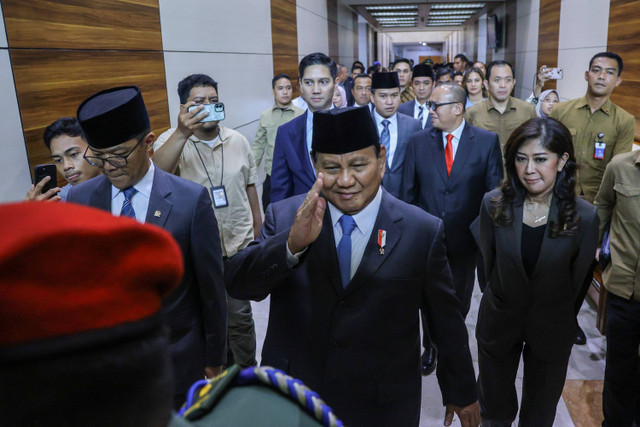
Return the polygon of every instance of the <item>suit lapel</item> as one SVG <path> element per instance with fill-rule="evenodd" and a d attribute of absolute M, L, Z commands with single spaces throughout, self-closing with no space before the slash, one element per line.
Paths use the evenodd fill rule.
<path fill-rule="evenodd" d="M 521 275 L 526 278 L 528 276 L 524 268 L 524 265 L 522 261 L 521 241 L 522 237 L 523 217 L 523 204 L 514 203 L 513 210 L 513 235 L 507 232 L 504 237 L 507 239 L 507 245 L 512 245 L 512 250 L 508 252 L 515 256 L 515 264 L 517 265 Z"/>
<path fill-rule="evenodd" d="M 319 236 L 313 244 L 312 249 L 320 260 L 319 268 L 327 274 L 331 285 L 337 295 L 343 295 L 343 289 L 341 281 L 337 256 L 337 252 L 330 212 L 329 208 L 326 208 L 323 220 L 323 226 Z"/>
<path fill-rule="evenodd" d="M 456 153 L 452 167 L 451 172 L 449 179 L 449 183 L 453 183 L 457 176 L 461 174 L 464 169 L 465 162 L 466 162 L 472 149 L 472 143 L 473 136 L 470 131 L 470 127 L 465 124 L 457 149 Z"/>
<path fill-rule="evenodd" d="M 111 187 L 112 187 L 110 182 L 103 174 L 100 178 L 101 180 L 93 192 L 91 196 L 89 205 L 96 208 L 111 212 L 111 204 L 112 200 Z"/>
<path fill-rule="evenodd" d="M 166 199 L 171 193 L 165 173 L 157 167 L 155 169 L 153 182 L 145 223 L 150 224 L 155 224 L 163 229 L 174 204 Z"/>
<path fill-rule="evenodd" d="M 553 197 L 549 211 L 547 223 L 542 243 L 540 248 L 539 255 L 533 270 L 533 274 L 535 274 L 541 269 L 546 268 L 550 268 L 550 266 L 544 266 L 550 258 L 552 258 L 554 253 L 562 252 L 558 250 L 558 246 L 564 243 L 563 239 L 555 238 L 553 239 L 549 237 L 549 223 L 552 221 L 557 222 L 558 214 L 558 210 L 555 197 Z"/>
<path fill-rule="evenodd" d="M 381 205 L 372 232 L 365 249 L 362 259 L 354 276 L 345 290 L 345 295 L 353 294 L 363 287 L 366 287 L 384 262 L 388 259 L 401 237 L 402 228 L 396 223 L 402 219 L 401 210 L 393 201 L 389 194 L 383 190 Z M 384 248 L 384 254 L 380 254 L 380 248 L 378 244 L 378 230 L 386 230 L 386 244 Z"/>
<path fill-rule="evenodd" d="M 404 121 L 400 115 L 396 113 L 398 130 L 397 137 L 396 146 L 394 154 L 393 164 L 390 165 L 390 170 L 395 171 L 398 167 L 401 161 L 400 159 L 403 148 L 405 141 L 406 126 Z"/>
<path fill-rule="evenodd" d="M 432 154 L 435 164 L 435 166 L 446 187 L 449 178 L 447 174 L 446 167 L 446 162 L 443 144 L 442 141 L 442 131 L 436 128 L 432 128 L 430 133 L 431 137 L 431 146 Z"/>
<path fill-rule="evenodd" d="M 294 129 L 293 137 L 296 138 L 291 143 L 299 161 L 299 165 L 303 168 L 305 174 L 312 184 L 315 182 L 316 178 L 313 172 L 313 166 L 311 162 L 310 154 L 307 150 L 307 119 L 309 112 L 307 109 L 303 115 L 299 116 L 302 123 L 298 129 Z"/>

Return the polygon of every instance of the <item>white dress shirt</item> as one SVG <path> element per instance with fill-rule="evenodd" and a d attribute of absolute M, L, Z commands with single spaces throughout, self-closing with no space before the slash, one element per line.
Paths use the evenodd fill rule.
<path fill-rule="evenodd" d="M 379 135 L 381 135 L 384 128 L 382 121 L 387 119 L 390 123 L 388 127 L 390 135 L 390 145 L 387 154 L 387 164 L 392 165 L 398 138 L 398 130 L 397 113 L 394 113 L 394 115 L 386 119 L 381 116 L 374 109 L 374 117 L 378 130 Z"/>
<path fill-rule="evenodd" d="M 360 212 L 352 216 L 355 222 L 356 226 L 351 235 L 351 263 L 350 280 L 354 276 L 362 259 L 367 244 L 370 238 L 381 204 L 382 190 L 380 186 L 377 193 L 371 202 Z M 328 202 L 327 205 L 330 211 L 334 234 L 335 246 L 337 247 L 342 237 L 342 228 L 338 221 L 343 214 L 337 207 Z"/>
<path fill-rule="evenodd" d="M 420 109 L 421 106 L 423 109 L 423 118 L 421 124 L 421 128 L 424 129 L 428 120 L 429 120 L 429 109 L 425 106 L 426 103 L 421 105 L 415 98 L 414 103 L 414 118 L 418 120 Z"/>
<path fill-rule="evenodd" d="M 455 159 L 456 154 L 460 139 L 465 125 L 464 118 L 461 125 L 452 132 L 450 133 L 454 136 L 452 140 L 453 158 Z M 449 134 L 448 133 L 443 131 L 442 133 L 443 145 L 446 151 L 447 140 L 445 136 Z"/>
<path fill-rule="evenodd" d="M 150 194 L 153 184 L 153 182 L 155 167 L 152 161 L 149 161 L 150 165 L 148 171 L 138 183 L 132 187 L 138 191 L 131 197 L 131 204 L 135 212 L 137 221 L 145 224 L 150 198 Z M 111 210 L 113 215 L 119 216 L 125 199 L 124 194 L 121 190 L 112 185 L 111 190 L 112 195 Z"/>
<path fill-rule="evenodd" d="M 351 235 L 351 251 L 350 280 L 355 275 L 363 256 L 377 218 L 381 203 L 382 189 L 380 186 L 377 193 L 371 202 L 361 211 L 357 214 L 352 216 L 356 225 Z M 336 249 L 342 237 L 342 229 L 339 220 L 343 213 L 331 203 L 327 202 L 331 217 Z M 301 256 L 306 252 L 307 248 L 298 253 L 293 255 L 290 250 L 287 242 L 286 247 L 288 267 L 291 268 L 298 264 Z"/>

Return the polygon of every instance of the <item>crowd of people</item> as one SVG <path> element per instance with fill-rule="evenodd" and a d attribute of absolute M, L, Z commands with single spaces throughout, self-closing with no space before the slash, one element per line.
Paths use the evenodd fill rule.
<path fill-rule="evenodd" d="M 399 57 L 386 69 L 378 62 L 367 68 L 358 60 L 348 69 L 319 51 L 303 57 L 296 77 L 280 73 L 272 78 L 274 105 L 262 112 L 254 144 L 207 112 L 209 105 L 224 113 L 223 92 L 213 78 L 204 74 L 187 75 L 179 84 L 178 125 L 155 138 L 140 90 L 134 86 L 105 89 L 82 102 L 75 118 L 62 118 L 47 128 L 44 139 L 59 172 L 70 184 L 41 192 L 48 178 L 32 186 L 25 198 L 87 205 L 162 228 L 171 233 L 184 260 L 180 274 L 160 296 L 169 333 L 164 351 L 171 362 L 173 409 L 193 400 L 189 387 L 205 375 L 213 384 L 232 363 L 246 368 L 256 364 L 256 341 L 250 301 L 270 297 L 269 323 L 260 362 L 305 381 L 335 412 L 324 425 L 336 425 L 337 416 L 348 425 L 419 425 L 422 376 L 436 372 L 445 408 L 445 426 L 457 415 L 463 426 L 510 427 L 518 414 L 521 426 L 552 426 L 563 387 L 572 346 L 587 341 L 576 320 L 602 252 L 611 256 L 602 273 L 607 291 L 607 354 L 603 398 L 604 426 L 630 426 L 640 421 L 640 290 L 636 237 L 640 234 L 638 152 L 631 152 L 636 124 L 633 116 L 611 102 L 610 95 L 621 82 L 623 60 L 612 51 L 594 54 L 584 75 L 588 89 L 582 98 L 561 102 L 557 89 L 541 90 L 552 75 L 547 65 L 538 69 L 536 86 L 527 101 L 514 97 L 515 71 L 509 61 L 473 62 L 461 53 L 450 64 L 419 63 Z M 478 374 L 474 370 L 465 323 L 476 278 L 483 293 L 477 318 Z M 518 404 L 514 380 L 522 357 L 524 367 L 523 394 Z M 55 334 L 8 341 L 19 349 Z M 266 172 L 260 204 L 257 187 L 260 164 Z M 301 94 L 293 99 L 296 80 Z M 25 412 L 13 419 L 29 419 Z"/>

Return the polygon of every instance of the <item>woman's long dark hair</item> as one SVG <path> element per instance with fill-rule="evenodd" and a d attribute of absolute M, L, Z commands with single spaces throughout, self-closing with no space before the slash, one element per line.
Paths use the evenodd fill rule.
<path fill-rule="evenodd" d="M 526 194 L 526 190 L 518 177 L 515 164 L 517 152 L 523 144 L 529 141 L 538 139 L 541 145 L 546 149 L 560 157 L 567 152 L 569 156 L 562 171 L 558 173 L 553 191 L 557 200 L 558 214 L 558 222 L 549 221 L 549 237 L 572 236 L 577 232 L 580 219 L 576 210 L 575 193 L 577 164 L 575 157 L 571 134 L 563 124 L 553 118 L 534 118 L 525 122 L 513 131 L 505 147 L 505 155 L 506 177 L 501 186 L 501 195 L 492 200 L 491 216 L 497 226 L 509 225 L 513 223 L 513 207 L 515 203 L 522 204 Z"/>

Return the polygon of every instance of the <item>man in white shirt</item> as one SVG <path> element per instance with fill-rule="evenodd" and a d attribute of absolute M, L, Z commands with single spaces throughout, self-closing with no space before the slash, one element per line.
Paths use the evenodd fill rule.
<path fill-rule="evenodd" d="M 382 182 L 384 188 L 396 197 L 400 197 L 403 177 L 403 170 L 407 143 L 413 134 L 420 130 L 420 122 L 409 116 L 397 113 L 401 95 L 398 73 L 392 72 L 373 74 L 370 100 L 374 107 L 373 116 L 379 133 L 381 145 L 385 146 L 387 153 L 387 169 Z"/>
<path fill-rule="evenodd" d="M 89 163 L 101 170 L 102 175 L 72 187 L 66 201 L 91 206 L 163 228 L 172 234 L 181 249 L 184 260 L 184 274 L 180 286 L 163 300 L 163 311 L 170 329 L 170 351 L 172 355 L 174 382 L 174 401 L 176 408 L 181 405 L 191 384 L 204 376 L 211 378 L 220 373 L 226 361 L 227 309 L 223 278 L 222 256 L 217 224 L 208 190 L 200 185 L 167 173 L 154 166 L 150 156 L 155 135 L 150 130 L 149 117 L 139 88 L 132 86 L 111 88 L 93 95 L 83 102 L 78 109 L 77 116 L 89 146 L 84 156 Z"/>
<path fill-rule="evenodd" d="M 434 72 L 430 65 L 420 64 L 414 67 L 411 82 L 415 95 L 415 99 L 401 104 L 398 109 L 398 112 L 415 118 L 421 122 L 421 130 L 432 126 L 429 118 L 429 110 L 426 104 L 434 88 Z"/>

